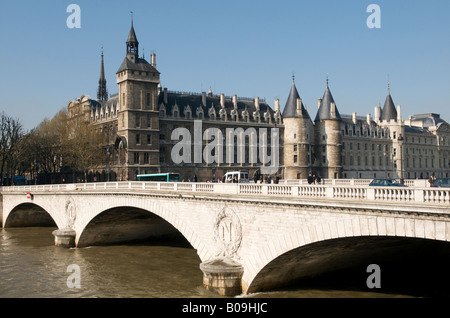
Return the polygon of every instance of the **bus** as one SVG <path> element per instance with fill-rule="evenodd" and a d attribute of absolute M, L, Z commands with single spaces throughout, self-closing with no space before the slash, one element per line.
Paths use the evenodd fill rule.
<path fill-rule="evenodd" d="M 140 181 L 150 181 L 169 182 L 179 182 L 180 180 L 180 175 L 177 173 L 159 173 L 157 174 L 151 174 L 137 175 L 137 180 Z"/>

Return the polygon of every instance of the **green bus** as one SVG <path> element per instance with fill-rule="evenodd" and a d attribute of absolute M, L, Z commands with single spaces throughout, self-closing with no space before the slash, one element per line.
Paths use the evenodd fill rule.
<path fill-rule="evenodd" d="M 169 182 L 179 182 L 180 180 L 180 175 L 177 173 L 160 173 L 158 174 L 151 174 L 137 175 L 137 180 L 140 181 L 150 181 Z"/>

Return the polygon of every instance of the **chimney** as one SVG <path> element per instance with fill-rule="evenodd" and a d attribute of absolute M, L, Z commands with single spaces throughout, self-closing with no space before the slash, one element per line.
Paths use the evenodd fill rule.
<path fill-rule="evenodd" d="M 164 88 L 164 97 L 163 95 L 164 104 L 167 105 L 168 103 L 168 101 L 167 88 Z"/>
<path fill-rule="evenodd" d="M 301 108 L 302 103 L 302 99 L 301 98 L 297 98 L 296 103 L 297 103 L 296 105 L 298 117 L 299 115 L 301 118 L 302 114 Z"/>
<path fill-rule="evenodd" d="M 379 123 L 380 120 L 381 108 L 380 106 L 375 106 L 374 111 L 375 122 Z"/>
<path fill-rule="evenodd" d="M 224 94 L 221 94 L 220 97 L 220 104 L 222 108 L 225 108 L 225 99 Z"/>
<path fill-rule="evenodd" d="M 256 110 L 259 110 L 260 109 L 259 98 L 260 97 L 255 97 L 255 106 Z"/>
<path fill-rule="evenodd" d="M 371 114 L 369 114 L 371 113 L 367 114 L 366 121 L 367 119 L 367 124 L 370 125 L 371 125 Z"/>
<path fill-rule="evenodd" d="M 273 108 L 275 108 L 275 112 L 279 112 L 280 110 L 279 99 L 275 99 L 274 102 L 275 107 Z"/>
<path fill-rule="evenodd" d="M 352 115 L 352 120 L 355 125 L 357 121 L 356 120 L 356 112 L 353 112 Z"/>
<path fill-rule="evenodd" d="M 330 106 L 330 110 L 331 118 L 334 118 L 332 119 L 336 118 L 336 106 L 334 102 L 331 102 Z"/>
<path fill-rule="evenodd" d="M 236 108 L 237 110 L 237 95 L 233 95 L 232 98 L 232 102 L 235 110 Z"/>
<path fill-rule="evenodd" d="M 153 53 L 151 55 L 151 64 L 155 69 L 156 67 L 156 55 L 157 54 Z"/>
<path fill-rule="evenodd" d="M 202 92 L 202 106 L 204 107 L 208 106 L 206 104 L 206 92 Z"/>
<path fill-rule="evenodd" d="M 402 119 L 401 114 L 401 107 L 399 104 L 397 107 L 397 121 L 401 124 Z"/>
<path fill-rule="evenodd" d="M 320 97 L 318 100 L 318 107 L 320 110 L 320 106 L 322 102 L 322 100 Z"/>

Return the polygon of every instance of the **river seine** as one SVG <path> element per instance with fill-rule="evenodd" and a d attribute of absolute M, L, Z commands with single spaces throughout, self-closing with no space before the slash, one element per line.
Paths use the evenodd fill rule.
<path fill-rule="evenodd" d="M 194 249 L 184 242 L 153 242 L 68 249 L 54 247 L 53 228 L 10 228 L 0 230 L 0 298 L 219 298 L 202 287 L 202 273 L 199 268 L 200 261 Z M 341 281 L 334 281 L 329 279 L 327 283 L 309 283 L 305 286 L 288 288 L 275 291 L 246 295 L 245 298 L 337 298 L 398 297 L 423 296 L 405 293 L 375 292 L 367 288 L 353 290 Z M 79 286 L 70 286 L 73 263 L 79 270 Z M 365 273 L 365 278 L 370 274 Z"/>

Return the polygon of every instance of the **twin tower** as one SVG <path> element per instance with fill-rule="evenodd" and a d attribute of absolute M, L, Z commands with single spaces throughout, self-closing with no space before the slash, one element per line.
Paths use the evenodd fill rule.
<path fill-rule="evenodd" d="M 341 178 L 342 172 L 341 152 L 342 148 L 342 143 L 341 126 L 342 120 L 328 85 L 328 80 L 323 98 L 318 100 L 318 111 L 313 123 L 309 114 L 298 93 L 293 79 L 291 90 L 282 114 L 284 126 L 284 158 L 285 174 L 284 178 L 289 179 L 306 179 L 310 174 L 314 174 L 329 178 Z"/>

